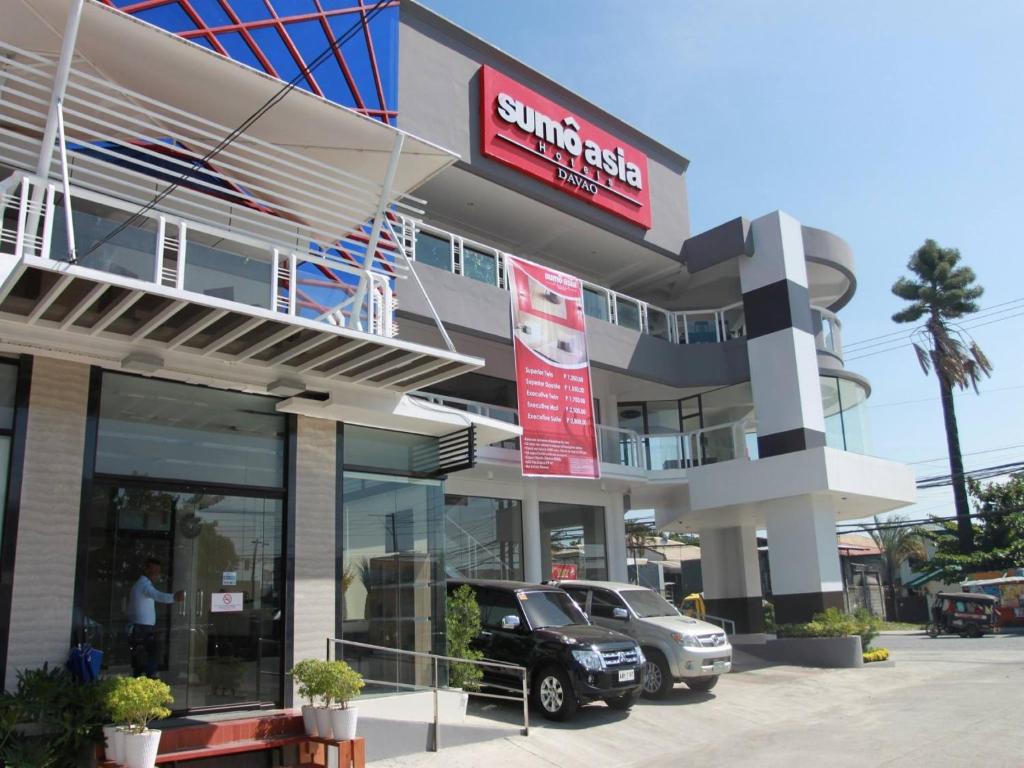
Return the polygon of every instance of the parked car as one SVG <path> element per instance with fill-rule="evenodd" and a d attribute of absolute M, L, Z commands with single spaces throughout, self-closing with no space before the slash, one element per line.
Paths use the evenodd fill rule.
<path fill-rule="evenodd" d="M 601 699 L 614 709 L 629 710 L 640 697 L 645 659 L 637 643 L 621 633 L 591 624 L 573 599 L 559 587 L 513 582 L 457 579 L 448 581 L 449 594 L 465 583 L 474 590 L 481 612 L 482 630 L 474 644 L 487 658 L 527 667 L 531 701 L 547 719 L 566 720 L 573 716 L 578 706 Z M 519 685 L 519 680 L 512 680 L 487 672 L 484 684 Z"/>
<path fill-rule="evenodd" d="M 682 682 L 695 691 L 709 691 L 716 685 L 720 676 L 731 669 L 732 649 L 725 632 L 715 625 L 683 615 L 657 592 L 645 587 L 624 583 L 589 581 L 557 582 L 573 597 L 595 624 L 624 633 L 638 642 L 646 659 L 643 692 L 649 699 L 666 697 L 676 682 Z"/>

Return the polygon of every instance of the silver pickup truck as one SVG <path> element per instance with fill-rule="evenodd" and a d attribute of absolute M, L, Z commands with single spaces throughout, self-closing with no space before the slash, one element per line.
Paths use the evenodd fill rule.
<path fill-rule="evenodd" d="M 650 699 L 666 697 L 676 682 L 685 682 L 692 690 L 707 691 L 714 687 L 720 675 L 731 671 L 732 649 L 725 632 L 717 626 L 682 615 L 667 601 L 652 589 L 631 584 L 593 581 L 561 581 L 556 584 L 570 594 L 595 624 L 619 631 L 638 641 L 646 658 L 643 694 Z"/>

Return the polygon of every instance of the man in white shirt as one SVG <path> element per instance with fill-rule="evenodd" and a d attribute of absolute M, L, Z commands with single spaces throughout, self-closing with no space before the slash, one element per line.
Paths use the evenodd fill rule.
<path fill-rule="evenodd" d="M 156 622 L 155 602 L 165 603 L 183 602 L 184 592 L 167 593 L 160 591 L 154 586 L 154 582 L 159 578 L 162 567 L 160 560 L 152 557 L 145 562 L 142 574 L 134 584 L 129 594 L 128 607 L 133 675 L 155 678 L 157 673 L 158 651 L 155 628 Z"/>

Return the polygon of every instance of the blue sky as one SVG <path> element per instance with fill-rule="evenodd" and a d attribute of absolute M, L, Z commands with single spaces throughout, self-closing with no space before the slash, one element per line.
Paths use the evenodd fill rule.
<path fill-rule="evenodd" d="M 985 287 L 982 309 L 1010 302 L 968 324 L 996 368 L 979 395 L 957 396 L 962 443 L 968 469 L 1024 459 L 1024 357 L 1017 342 L 1024 333 L 1024 255 L 1018 226 L 1024 217 L 1024 50 L 1024 2 L 755 2 L 658 0 L 630 3 L 596 0 L 485 2 L 478 0 L 424 0 L 428 6 L 690 158 L 688 177 L 693 232 L 699 232 L 739 215 L 753 217 L 781 208 L 808 224 L 833 231 L 848 240 L 857 258 L 858 292 L 840 315 L 847 344 L 900 330 L 889 318 L 902 304 L 889 291 L 913 251 L 928 237 L 959 249 Z M 874 354 L 846 363 L 873 383 L 870 416 L 875 454 L 913 463 L 919 476 L 944 473 L 946 450 L 936 380 L 923 376 L 909 347 L 887 351 L 894 344 L 863 348 Z M 949 490 L 924 490 L 911 514 L 951 514 Z"/>

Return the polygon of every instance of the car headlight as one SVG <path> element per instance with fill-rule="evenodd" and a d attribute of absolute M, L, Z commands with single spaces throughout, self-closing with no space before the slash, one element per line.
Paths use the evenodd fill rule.
<path fill-rule="evenodd" d="M 680 633 L 673 633 L 672 637 L 675 642 L 681 645 L 685 648 L 700 648 L 701 646 L 697 636 L 695 635 Z"/>
<path fill-rule="evenodd" d="M 575 660 L 581 664 L 587 671 L 599 671 L 605 668 L 603 657 L 599 652 L 591 649 L 585 649 L 583 650 L 573 650 L 572 654 Z"/>

